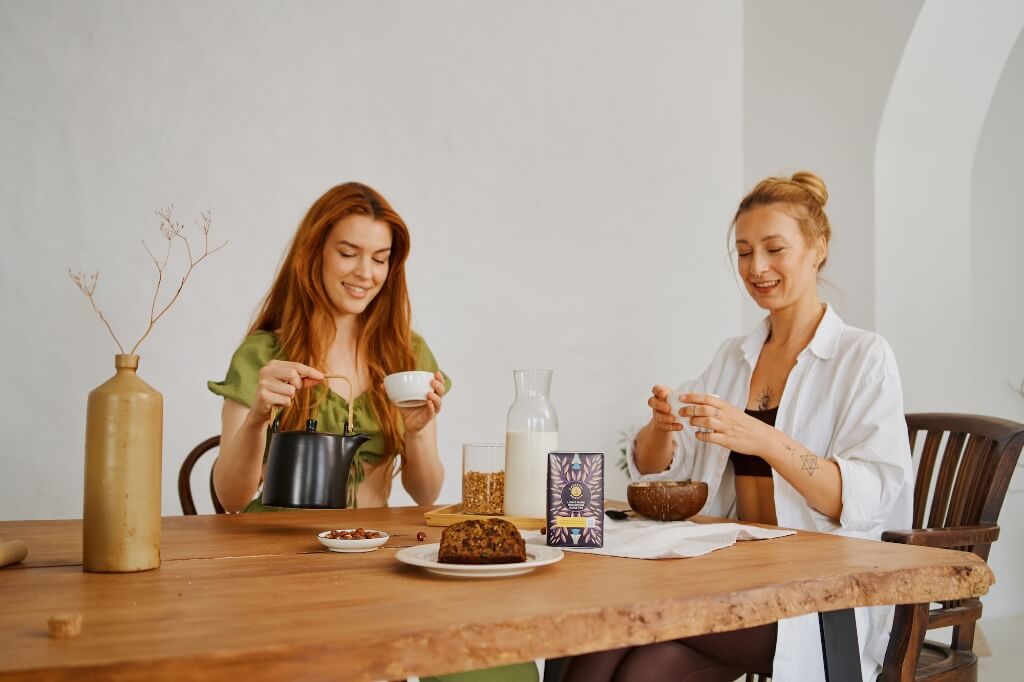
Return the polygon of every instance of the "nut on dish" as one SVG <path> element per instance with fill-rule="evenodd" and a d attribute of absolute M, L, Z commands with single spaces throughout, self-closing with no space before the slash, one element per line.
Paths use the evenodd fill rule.
<path fill-rule="evenodd" d="M 340 540 L 351 540 L 378 539 L 383 537 L 382 533 L 375 531 L 367 531 L 362 528 L 358 528 L 354 530 L 330 530 L 323 536 L 327 539 Z"/>

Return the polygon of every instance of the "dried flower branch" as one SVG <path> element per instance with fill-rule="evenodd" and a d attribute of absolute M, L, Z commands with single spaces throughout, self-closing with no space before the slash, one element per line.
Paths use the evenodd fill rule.
<path fill-rule="evenodd" d="M 164 315 L 178 298 L 187 280 L 194 268 L 208 256 L 226 246 L 227 241 L 213 249 L 209 248 L 209 234 L 211 215 L 209 211 L 203 212 L 195 223 L 203 238 L 203 252 L 198 258 L 194 258 L 191 244 L 184 233 L 184 226 L 174 221 L 172 216 L 173 205 L 155 212 L 160 219 L 159 228 L 166 242 L 166 248 L 162 260 L 157 259 L 143 239 L 141 243 L 157 269 L 157 283 L 151 303 L 148 325 L 142 336 L 132 347 L 128 354 L 134 354 L 142 342 L 148 335 L 157 321 Z M 157 312 L 157 303 L 165 272 L 175 239 L 181 239 L 184 243 L 189 262 L 188 267 L 170 301 Z M 109 323 L 96 303 L 94 294 L 99 274 L 86 275 L 79 271 L 74 272 L 69 269 L 69 276 L 91 303 L 94 309 L 106 326 L 122 354 L 124 350 L 113 331 Z"/>
<path fill-rule="evenodd" d="M 98 279 L 99 273 L 98 271 L 90 275 L 86 275 L 80 271 L 72 271 L 69 267 L 68 272 L 69 276 L 76 285 L 89 300 L 93 308 L 99 316 L 107 328 L 122 354 L 124 354 L 124 350 L 113 331 L 109 323 L 97 305 L 93 296 Z"/>

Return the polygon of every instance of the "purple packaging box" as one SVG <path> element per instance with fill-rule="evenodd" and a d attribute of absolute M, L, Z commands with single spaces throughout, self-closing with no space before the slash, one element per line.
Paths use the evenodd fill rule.
<path fill-rule="evenodd" d="M 569 452 L 555 451 L 548 454 L 548 474 L 546 531 L 547 545 L 557 547 L 578 547 L 599 548 L 603 546 L 604 504 L 604 454 L 597 452 Z"/>

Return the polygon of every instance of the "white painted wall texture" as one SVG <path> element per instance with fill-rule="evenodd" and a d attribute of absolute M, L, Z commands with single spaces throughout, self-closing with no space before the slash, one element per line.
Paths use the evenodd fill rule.
<path fill-rule="evenodd" d="M 1024 93 L 1024 51 L 1019 40 L 1020 3 L 990 2 L 974 6 L 944 2 L 747 2 L 744 7 L 744 182 L 747 188 L 766 175 L 806 168 L 819 172 L 830 185 L 829 213 L 835 234 L 821 292 L 849 323 L 880 331 L 893 344 L 902 371 L 907 411 L 966 411 L 1024 421 L 1024 398 L 1011 389 L 1024 379 L 1024 356 L 1019 350 L 1023 327 L 1014 293 L 1020 289 L 1021 230 L 1014 202 L 1020 186 L 1021 137 L 1018 131 Z M 1024 612 L 1024 588 L 1014 581 L 1001 578 L 986 601 L 987 617 Z M 992 551 L 991 562 L 998 576 L 1014 575 L 1024 560 L 1024 543 L 1019 532 L 1008 531 Z M 1016 475 L 1003 515 L 1009 525 L 1021 518 L 1021 474 Z M 901 117 L 900 130 L 882 130 L 884 120 L 902 101 L 917 107 Z M 967 132 L 950 132 L 951 123 L 969 110 L 974 128 Z M 921 17 L 927 7 L 924 25 L 937 27 L 926 47 L 921 48 Z M 763 315 L 754 305 L 744 303 L 744 323 L 748 326 Z M 906 73 L 908 61 L 930 72 L 931 78 Z M 980 101 L 962 101 L 977 88 L 987 93 Z M 886 201 L 903 211 L 896 218 Z M 908 57 L 904 49 L 922 49 Z"/>
<path fill-rule="evenodd" d="M 551 367 L 564 447 L 604 450 L 614 471 L 618 432 L 645 418 L 649 386 L 699 373 L 722 337 L 739 332 L 739 296 L 721 259 L 725 224 L 741 189 L 741 8 L 738 2 L 593 6 L 587 2 L 486 5 L 470 2 L 124 3 L 21 2 L 2 5 L 0 206 L 4 237 L 0 298 L 11 333 L 2 335 L 3 384 L 22 387 L 4 402 L 0 518 L 79 517 L 86 394 L 112 374 L 113 343 L 64 272 L 67 266 L 101 270 L 96 297 L 122 336 L 138 336 L 144 324 L 155 273 L 138 240 L 158 241 L 153 210 L 173 200 L 182 219 L 213 209 L 213 236 L 230 244 L 195 271 L 180 299 L 142 347 L 140 375 L 165 395 L 164 513 L 179 513 L 175 484 L 178 466 L 192 445 L 219 430 L 220 400 L 205 390 L 206 379 L 221 378 L 288 241 L 307 206 L 330 185 L 355 178 L 377 186 L 411 226 L 413 247 L 409 273 L 415 324 L 455 382 L 438 425 L 447 478 L 440 500 L 457 501 L 462 442 L 503 440 L 514 367 Z M 624 480 L 612 474 L 610 490 L 624 496 Z M 410 501 L 398 485 L 392 504 Z"/>
<path fill-rule="evenodd" d="M 880 0 L 865 2 L 785 0 L 768 3 L 749 2 L 745 5 L 744 104 L 744 184 L 749 188 L 765 176 L 805 169 L 816 171 L 829 185 L 830 197 L 826 208 L 833 228 L 829 259 L 823 273 L 822 297 L 832 303 L 846 322 L 864 328 L 875 329 L 874 149 L 885 101 L 903 49 L 922 3 L 918 0 L 893 3 Z M 745 325 L 752 326 L 764 314 L 752 303 L 745 305 Z"/>
<path fill-rule="evenodd" d="M 0 519 L 80 516 L 85 395 L 111 374 L 114 345 L 64 273 L 68 266 L 102 271 L 97 298 L 123 337 L 138 337 L 145 323 L 154 272 L 138 240 L 158 241 L 153 210 L 172 201 L 182 220 L 212 208 L 214 239 L 230 241 L 192 276 L 180 300 L 143 345 L 141 375 L 165 395 L 164 512 L 179 512 L 173 480 L 188 448 L 219 429 L 219 401 L 205 390 L 205 379 L 221 377 L 302 213 L 326 187 L 353 178 L 375 185 L 392 200 L 412 229 L 411 284 L 415 323 L 456 383 L 439 422 L 447 478 L 441 501 L 458 499 L 460 443 L 502 438 L 514 367 L 553 367 L 563 446 L 603 449 L 614 463 L 618 431 L 643 421 L 648 387 L 699 373 L 722 338 L 745 331 L 761 314 L 744 300 L 725 257 L 725 230 L 741 193 L 764 175 L 808 167 L 829 182 L 835 238 L 823 293 L 852 324 L 880 330 L 893 344 L 903 373 L 908 410 L 964 410 L 1024 420 L 1024 399 L 1009 388 L 1024 379 L 1019 291 L 1021 139 L 1018 122 L 1024 118 L 1024 53 L 1019 2 L 814 2 L 480 3 L 448 1 L 265 3 L 6 2 L 0 6 L 0 281 L 3 402 L 0 412 Z M 998 576 L 1014 576 L 1023 558 L 1020 492 L 1007 497 L 1004 534 L 991 555 Z M 1023 588 L 1001 577 L 985 605 L 988 617 L 1024 612 Z M 612 475 L 608 494 L 622 494 L 623 479 Z M 398 490 L 391 504 L 409 502 Z"/>
<path fill-rule="evenodd" d="M 1024 421 L 1024 397 L 1010 389 L 1024 378 L 1024 357 L 1020 350 L 1020 245 L 1019 210 L 1012 204 L 1019 191 L 1019 175 L 1003 177 L 1020 169 L 1019 116 L 1012 125 L 1005 117 L 1020 112 L 1022 85 L 1019 43 L 1024 20 L 1024 4 L 1005 0 L 970 5 L 931 0 L 923 5 L 895 74 L 879 130 L 875 159 L 877 329 L 890 341 L 902 370 L 907 411 L 958 411 L 988 414 Z M 996 617 L 1024 612 L 1024 587 L 1018 579 L 1024 554 L 1024 534 L 1020 533 L 1022 477 L 1019 467 L 1000 519 L 1003 531 L 989 558 L 998 580 L 985 602 L 986 616 Z"/>
<path fill-rule="evenodd" d="M 976 147 L 971 179 L 970 220 L 970 260 L 964 257 L 956 266 L 970 271 L 970 316 L 958 321 L 970 327 L 971 408 L 982 414 L 993 414 L 1024 422 L 1024 324 L 1024 305 L 1021 301 L 1024 243 L 1020 203 L 1021 183 L 1024 173 L 1024 138 L 1020 131 L 1024 113 L 1024 40 L 1018 35 L 994 92 Z M 1024 563 L 1024 466 L 1021 462 L 1013 479 L 1000 518 L 1003 533 L 988 559 L 998 579 L 985 603 L 986 617 L 1024 613 L 1024 586 L 1020 580 Z"/>

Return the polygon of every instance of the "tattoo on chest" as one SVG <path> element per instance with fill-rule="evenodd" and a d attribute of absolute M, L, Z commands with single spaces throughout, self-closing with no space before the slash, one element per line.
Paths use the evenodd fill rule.
<path fill-rule="evenodd" d="M 772 392 L 771 386 L 766 385 L 757 398 L 757 410 L 768 410 L 771 400 Z"/>
<path fill-rule="evenodd" d="M 802 451 L 788 444 L 784 444 L 784 448 L 790 453 L 792 465 L 793 469 L 797 469 L 805 471 L 809 477 L 814 475 L 815 471 L 819 470 L 818 457 L 809 451 Z"/>

